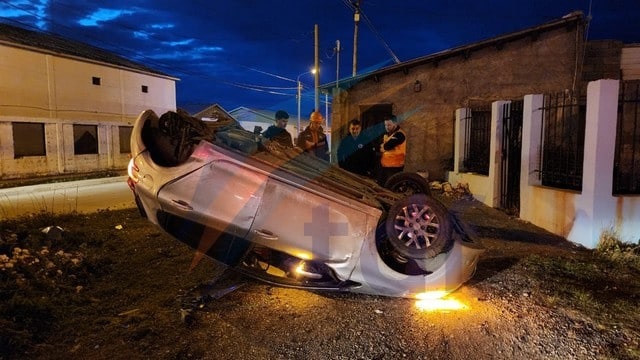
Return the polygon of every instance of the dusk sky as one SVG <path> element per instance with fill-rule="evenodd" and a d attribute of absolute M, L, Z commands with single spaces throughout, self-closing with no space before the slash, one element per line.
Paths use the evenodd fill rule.
<path fill-rule="evenodd" d="M 181 79 L 177 84 L 177 106 L 194 113 L 216 102 L 228 111 L 240 106 L 261 109 L 285 109 L 291 113 L 296 112 L 296 80 L 299 76 L 304 85 L 303 112 L 307 113 L 314 107 L 313 75 L 307 73 L 314 65 L 314 24 L 319 26 L 320 84 L 335 82 L 338 63 L 340 79 L 351 75 L 353 63 L 354 23 L 354 0 L 243 0 L 221 1 L 189 0 L 184 1 L 150 0 L 56 0 L 52 1 L 0 0 L 0 21 L 34 30 L 46 31 L 84 42 L 110 51 Z M 615 39 L 630 43 L 640 43 L 640 0 L 498 0 L 492 1 L 360 0 L 361 20 L 359 24 L 357 73 L 362 73 L 373 69 L 532 27 L 561 17 L 578 9 L 592 17 L 588 31 L 588 39 Z M 341 43 L 341 52 L 336 52 L 336 40 Z"/>

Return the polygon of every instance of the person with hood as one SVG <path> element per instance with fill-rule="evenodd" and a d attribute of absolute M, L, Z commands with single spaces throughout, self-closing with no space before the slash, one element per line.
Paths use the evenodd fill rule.
<path fill-rule="evenodd" d="M 313 111 L 310 117 L 310 122 L 307 128 L 299 134 L 297 141 L 297 146 L 304 151 L 308 153 L 329 162 L 329 152 L 327 138 L 322 129 L 323 116 L 317 111 Z"/>

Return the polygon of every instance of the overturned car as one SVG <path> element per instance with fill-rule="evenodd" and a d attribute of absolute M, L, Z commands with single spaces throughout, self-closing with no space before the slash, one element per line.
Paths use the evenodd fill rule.
<path fill-rule="evenodd" d="M 238 123 L 231 121 L 205 122 L 182 113 L 168 112 L 159 117 L 152 110 L 145 110 L 136 120 L 131 137 L 131 157 L 128 182 L 141 214 L 175 238 L 196 250 L 196 258 L 204 254 L 246 275 L 277 285 L 317 290 L 335 290 L 400 297 L 413 297 L 428 291 L 453 291 L 472 276 L 483 247 L 463 233 L 458 221 L 442 204 L 415 185 L 415 174 L 398 174 L 388 182 L 393 191 L 293 148 L 284 148 L 240 127 Z"/>

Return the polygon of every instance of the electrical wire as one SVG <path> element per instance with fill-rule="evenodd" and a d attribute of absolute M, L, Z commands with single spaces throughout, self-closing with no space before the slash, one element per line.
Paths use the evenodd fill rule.
<path fill-rule="evenodd" d="M 296 96 L 295 92 L 290 93 L 272 92 L 267 91 L 269 87 L 260 85 L 250 84 L 242 84 L 226 80 L 213 76 L 208 72 L 195 72 L 179 66 L 175 64 L 170 65 L 159 61 L 151 57 L 143 55 L 137 50 L 128 48 L 101 40 L 83 33 L 81 37 L 87 39 L 92 44 L 100 44 L 101 47 L 106 45 L 106 48 L 120 56 L 138 62 L 144 61 L 145 65 L 159 68 L 169 73 L 174 73 L 190 76 L 197 76 L 201 78 L 206 78 L 218 83 L 233 86 L 244 89 L 267 92 L 277 95 Z M 0 0 L 0 2 L 42 21 L 46 21 L 58 27 L 74 32 L 72 28 L 67 25 L 56 22 L 41 16 L 29 10 L 11 3 L 7 0 Z M 44 31 L 30 24 L 19 21 L 11 20 L 14 24 L 19 24 L 24 27 L 48 34 L 52 36 L 62 36 L 49 31 Z M 164 40 L 152 34 L 140 29 L 131 27 L 119 22 L 119 26 L 132 32 L 144 32 L 157 41 L 164 41 Z M 295 82 L 296 81 L 288 78 L 245 66 L 245 67 L 258 72 L 284 80 Z M 283 90 L 297 90 L 297 87 L 287 88 L 272 88 Z M 71 7 L 59 3 L 56 5 L 61 5 L 73 11 Z"/>
<path fill-rule="evenodd" d="M 372 32 L 378 39 L 390 55 L 393 61 L 397 64 L 401 62 L 395 54 L 389 45 L 384 39 L 380 33 L 375 27 L 367 15 L 363 11 L 361 7 L 354 5 L 352 1 L 348 0 L 342 0 L 342 3 L 348 7 L 354 13 L 357 9 L 360 14 L 369 28 Z"/>

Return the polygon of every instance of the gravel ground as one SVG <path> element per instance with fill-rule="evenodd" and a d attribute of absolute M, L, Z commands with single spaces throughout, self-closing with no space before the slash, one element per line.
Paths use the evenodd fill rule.
<path fill-rule="evenodd" d="M 448 297 L 463 304 L 463 309 L 428 311 L 420 310 L 414 300 L 350 294 L 313 292 L 276 287 L 241 277 L 205 259 L 191 273 L 187 270 L 194 252 L 152 227 L 133 210 L 115 211 L 61 220 L 57 224 L 70 234 L 89 239 L 67 252 L 73 255 L 83 251 L 82 262 L 91 272 L 78 289 L 79 272 L 58 274 L 55 283 L 60 285 L 50 295 L 55 323 L 29 342 L 0 353 L 1 359 L 384 359 L 640 359 L 640 316 L 636 308 L 640 298 L 640 268 L 613 263 L 547 232 L 471 200 L 461 199 L 442 199 L 468 223 L 487 249 L 472 280 Z M 18 326 L 16 316 L 1 312 L 4 325 Z M 47 297 L 23 284 L 22 292 L 32 298 Z M 4 326 L 0 334 L 10 339 L 22 339 Z M 6 225 L 0 235 L 7 239 L 12 232 Z M 215 274 L 222 274 L 215 284 L 206 283 Z M 230 286 L 239 286 L 236 290 L 220 296 Z M 3 272 L 4 290 L 11 283 Z"/>

